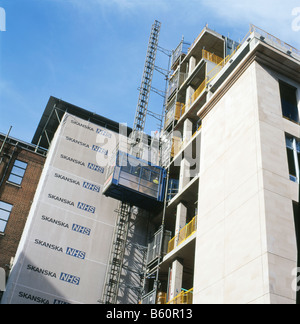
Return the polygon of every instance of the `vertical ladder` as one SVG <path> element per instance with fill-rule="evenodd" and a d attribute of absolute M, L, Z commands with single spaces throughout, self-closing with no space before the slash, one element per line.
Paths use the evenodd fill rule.
<path fill-rule="evenodd" d="M 128 233 L 130 214 L 131 216 L 131 207 L 125 203 L 121 202 L 119 207 L 117 220 L 113 242 L 109 265 L 106 282 L 104 290 L 102 304 L 116 304 L 117 302 L 118 293 L 120 280 L 122 269 L 127 237 Z"/>
<path fill-rule="evenodd" d="M 143 134 L 145 128 L 146 118 L 147 114 L 152 81 L 155 68 L 155 63 L 158 46 L 159 35 L 161 27 L 161 23 L 156 20 L 152 26 L 151 33 L 148 46 L 147 53 L 142 80 L 136 112 L 135 118 L 132 135 L 133 137 L 133 145 L 137 145 L 141 142 Z"/>

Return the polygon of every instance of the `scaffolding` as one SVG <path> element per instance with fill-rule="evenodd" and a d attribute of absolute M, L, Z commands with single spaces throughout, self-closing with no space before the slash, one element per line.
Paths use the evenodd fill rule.
<path fill-rule="evenodd" d="M 104 289 L 102 304 L 116 304 L 117 300 L 120 281 L 126 245 L 127 236 L 128 236 L 129 223 L 131 207 L 125 203 L 121 203 L 117 212 L 118 216 L 114 236 L 111 254 L 110 255 L 109 270 L 107 274 L 106 283 Z"/>

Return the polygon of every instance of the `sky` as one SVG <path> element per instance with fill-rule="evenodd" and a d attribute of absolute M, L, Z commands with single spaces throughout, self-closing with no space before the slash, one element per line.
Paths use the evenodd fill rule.
<path fill-rule="evenodd" d="M 281 1 L 273 0 L 246 0 L 242 1 L 224 0 L 205 1 L 201 0 L 0 0 L 0 8 L 4 8 L 6 15 L 6 31 L 0 31 L 0 132 L 7 133 L 9 127 L 14 126 L 10 135 L 30 143 L 50 96 L 54 96 L 78 106 L 132 127 L 138 100 L 138 91 L 141 81 L 151 27 L 155 19 L 162 23 L 159 43 L 161 47 L 170 50 L 175 49 L 184 35 L 185 41 L 192 43 L 206 24 L 212 29 L 237 41 L 242 40 L 248 31 L 250 23 L 256 25 L 295 47 L 300 49 L 300 0 Z M 150 97 L 149 109 L 159 114 L 162 112 L 163 99 L 153 92 Z M 152 86 L 164 91 L 165 83 L 163 74 L 155 72 Z M 159 51 L 156 64 L 164 69 L 168 68 L 168 57 Z M 157 124 L 156 120 L 149 118 L 147 132 L 156 130 Z"/>

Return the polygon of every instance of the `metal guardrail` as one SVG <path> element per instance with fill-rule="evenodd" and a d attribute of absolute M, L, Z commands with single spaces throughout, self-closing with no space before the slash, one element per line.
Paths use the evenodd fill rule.
<path fill-rule="evenodd" d="M 142 299 L 141 304 L 148 305 L 152 305 L 156 304 L 156 296 L 157 292 L 156 289 L 143 296 Z"/>
<path fill-rule="evenodd" d="M 191 236 L 192 234 L 196 232 L 197 228 L 197 216 L 195 216 L 190 223 L 189 223 L 174 237 L 169 241 L 168 246 L 168 253 L 169 253 Z"/>
<path fill-rule="evenodd" d="M 207 78 L 205 78 L 205 79 L 193 94 L 189 99 L 187 104 L 183 106 L 182 106 L 180 114 L 180 118 L 184 115 L 187 110 L 189 110 L 189 109 L 192 105 L 202 93 L 203 93 L 207 86 Z"/>
<path fill-rule="evenodd" d="M 224 59 L 220 57 L 213 53 L 207 51 L 203 49 L 202 52 L 202 58 L 210 61 L 216 64 L 218 64 Z"/>
<path fill-rule="evenodd" d="M 182 40 L 177 47 L 172 53 L 171 62 L 171 67 L 175 66 L 174 65 L 178 60 L 181 55 L 186 55 L 188 51 L 188 46 L 190 46 L 190 44 L 185 42 Z"/>
<path fill-rule="evenodd" d="M 200 85 L 189 99 L 187 105 L 184 105 L 181 109 L 180 117 L 183 116 L 187 108 L 189 108 L 205 90 L 207 88 L 208 80 L 208 78 L 209 80 L 208 75 Z M 202 52 L 202 58 L 210 61 L 215 64 L 216 64 L 216 68 L 217 67 L 224 63 L 224 60 L 220 57 L 203 49 Z M 213 70 L 208 73 L 211 75 L 211 72 L 214 71 L 215 67 Z"/>
<path fill-rule="evenodd" d="M 251 24 L 250 26 L 250 30 L 249 31 L 244 38 L 237 47 L 233 53 L 229 55 L 216 66 L 213 70 L 209 72 L 209 74 L 215 74 L 212 78 L 207 81 L 207 84 L 211 82 L 221 71 L 222 69 L 231 59 L 241 47 L 243 45 L 250 35 L 257 33 L 259 36 L 264 38 L 272 42 L 273 44 L 278 46 L 285 49 L 287 51 L 285 52 L 290 51 L 291 55 L 293 53 L 300 55 L 300 50 L 299 50 L 292 46 L 284 42 L 278 38 L 260 28 L 256 26 Z M 213 73 L 215 69 L 216 70 L 221 67 L 217 73 Z"/>
<path fill-rule="evenodd" d="M 166 304 L 193 304 L 193 288 L 188 291 L 183 291 L 178 295 Z"/>
<path fill-rule="evenodd" d="M 161 253 L 161 247 L 162 237 L 164 233 L 163 228 L 160 228 L 159 231 L 156 232 L 150 241 L 148 245 L 147 260 L 147 264 L 150 264 L 151 262 L 159 257 Z"/>
<path fill-rule="evenodd" d="M 292 53 L 294 53 L 298 55 L 300 55 L 300 50 L 299 50 L 292 46 L 281 40 L 277 37 L 271 34 L 256 26 L 251 24 L 250 27 L 250 33 L 257 33 L 261 36 L 275 44 L 278 45 L 283 48 Z"/>

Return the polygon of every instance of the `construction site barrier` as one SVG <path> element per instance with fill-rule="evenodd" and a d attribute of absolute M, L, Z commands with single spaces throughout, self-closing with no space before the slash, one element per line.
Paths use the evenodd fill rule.
<path fill-rule="evenodd" d="M 182 304 L 180 305 L 187 304 L 193 304 L 193 288 L 188 291 L 183 291 L 178 295 L 166 304 Z"/>
<path fill-rule="evenodd" d="M 207 51 L 203 49 L 202 52 L 202 58 L 210 61 L 213 63 L 218 64 L 220 64 L 223 59 L 224 58 L 222 58 L 218 56 L 213 53 Z"/>
<path fill-rule="evenodd" d="M 197 216 L 195 216 L 190 223 L 189 223 L 174 237 L 169 241 L 168 246 L 168 253 L 169 253 L 191 236 L 192 234 L 196 232 L 197 228 Z"/>

